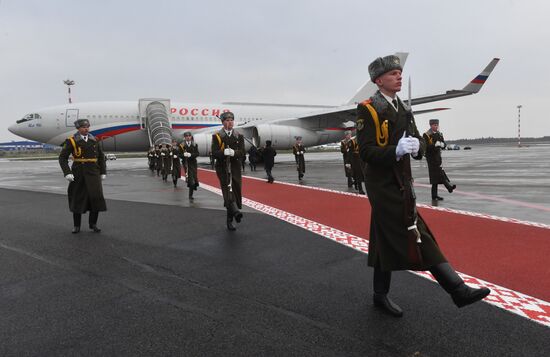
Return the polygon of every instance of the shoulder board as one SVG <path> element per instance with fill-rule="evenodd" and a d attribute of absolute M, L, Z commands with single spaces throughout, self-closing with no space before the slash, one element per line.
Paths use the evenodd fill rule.
<path fill-rule="evenodd" d="M 372 99 L 370 98 L 366 100 L 365 100 L 359 104 L 365 106 L 372 103 Z"/>

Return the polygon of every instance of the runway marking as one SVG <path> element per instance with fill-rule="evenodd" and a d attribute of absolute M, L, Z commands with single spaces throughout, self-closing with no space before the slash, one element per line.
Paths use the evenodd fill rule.
<path fill-rule="evenodd" d="M 487 287 L 491 289 L 491 294 L 482 300 L 492 305 L 548 327 L 550 327 L 550 303 L 480 279 L 463 273 L 457 272 L 466 283 L 474 288 Z M 256 210 L 287 222 L 321 236 L 329 239 L 368 255 L 368 239 L 362 238 L 293 214 L 243 197 L 243 204 Z M 428 272 L 408 271 L 416 275 L 432 281 L 436 282 L 432 275 Z M 211 192 L 222 195 L 221 190 L 213 186 L 201 182 L 201 187 Z M 340 191 L 336 191 L 321 189 L 327 191 L 341 193 Z M 295 185 L 295 186 L 306 187 L 308 186 Z"/>
<path fill-rule="evenodd" d="M 543 206 L 515 200 L 486 195 L 474 192 L 466 192 L 458 190 L 454 190 L 453 192 L 458 193 L 462 195 L 490 200 L 498 202 L 506 203 L 538 210 L 546 211 L 550 212 L 550 207 Z M 414 185 L 421 187 L 431 188 L 431 185 L 415 183 Z"/>

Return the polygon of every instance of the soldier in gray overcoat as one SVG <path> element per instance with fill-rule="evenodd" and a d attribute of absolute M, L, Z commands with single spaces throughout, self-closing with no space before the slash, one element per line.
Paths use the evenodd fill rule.
<path fill-rule="evenodd" d="M 81 215 L 89 210 L 89 226 L 93 232 L 98 233 L 101 231 L 97 226 L 98 215 L 100 211 L 106 211 L 106 205 L 103 194 L 102 184 L 102 180 L 106 178 L 106 166 L 104 154 L 98 141 L 89 131 L 90 124 L 87 119 L 80 119 L 74 122 L 78 132 L 66 139 L 63 145 L 59 158 L 59 163 L 65 177 L 69 181 L 68 192 L 69 209 L 73 214 L 73 229 L 72 233 L 76 233 L 80 232 L 81 220 Z M 69 168 L 68 159 L 72 154 L 73 160 L 73 164 Z"/>
<path fill-rule="evenodd" d="M 389 56 L 382 58 L 378 58 L 369 65 L 369 73 L 372 81 L 377 85 L 379 90 L 371 97 L 358 105 L 356 126 L 361 158 L 367 163 L 366 172 L 366 188 L 371 207 L 371 216 L 368 265 L 374 267 L 373 290 L 374 305 L 399 318 L 403 313 L 400 307 L 388 298 L 392 270 L 429 270 L 440 284 L 451 296 L 455 304 L 460 307 L 479 301 L 490 293 L 488 288 L 475 289 L 467 286 L 450 265 L 440 249 L 433 234 L 417 211 L 411 173 L 410 158 L 421 160 L 425 149 L 425 144 L 417 129 L 411 109 L 400 100 L 395 94 L 401 90 L 402 68 L 398 56 Z"/>

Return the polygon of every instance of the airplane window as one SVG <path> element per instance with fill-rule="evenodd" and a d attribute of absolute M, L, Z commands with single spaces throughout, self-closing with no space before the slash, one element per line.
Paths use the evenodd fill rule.
<path fill-rule="evenodd" d="M 35 119 L 34 118 L 34 114 L 29 114 L 25 115 L 22 119 L 16 121 L 17 124 L 21 123 Z"/>

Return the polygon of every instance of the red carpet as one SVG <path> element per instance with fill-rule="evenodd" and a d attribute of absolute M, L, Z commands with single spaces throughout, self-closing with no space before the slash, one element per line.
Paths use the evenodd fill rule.
<path fill-rule="evenodd" d="M 453 266 L 459 271 L 508 288 L 545 300 L 550 302 L 550 265 L 546 261 L 550 256 L 550 230 L 516 223 L 499 221 L 486 218 L 474 217 L 456 213 L 420 208 L 420 212 L 434 234 L 443 251 Z M 282 184 L 268 184 L 264 181 L 243 177 L 243 196 L 247 198 L 341 230 L 368 239 L 370 216 L 370 206 L 367 198 L 341 193 L 330 192 Z M 215 187 L 219 187 L 216 175 L 213 171 L 199 170 L 200 181 Z"/>

